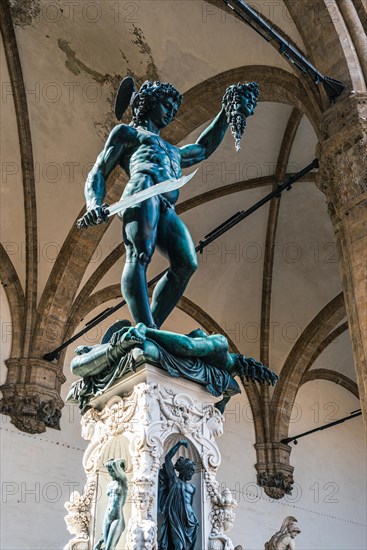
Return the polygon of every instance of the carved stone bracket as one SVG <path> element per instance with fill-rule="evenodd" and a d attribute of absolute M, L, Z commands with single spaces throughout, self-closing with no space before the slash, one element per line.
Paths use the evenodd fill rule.
<path fill-rule="evenodd" d="M 274 499 L 278 499 L 283 498 L 285 494 L 291 494 L 292 488 L 294 482 L 293 475 L 289 473 L 279 471 L 274 473 L 262 472 L 258 474 L 257 479 L 258 485 L 264 488 L 266 494 L 270 497 Z"/>
<path fill-rule="evenodd" d="M 56 429 L 60 429 L 61 410 L 64 404 L 60 397 L 60 389 L 62 384 L 66 379 L 57 366 L 39 359 L 9 359 L 5 362 L 8 369 L 7 383 L 0 387 L 3 396 L 0 402 L 0 412 L 10 416 L 13 424 L 22 431 L 30 433 L 42 433 L 49 427 Z"/>
<path fill-rule="evenodd" d="M 293 483 L 294 483 L 293 474 L 294 469 L 289 462 L 291 450 L 291 446 L 281 443 L 274 443 L 270 444 L 255 444 L 259 461 L 256 465 L 257 474 L 257 482 L 259 486 L 264 488 L 265 493 L 271 498 L 276 499 L 281 499 L 287 494 L 291 494 Z"/>
<path fill-rule="evenodd" d="M 106 402 L 101 410 L 94 408 L 89 409 L 82 418 L 82 436 L 91 441 L 84 455 L 83 464 L 89 483 L 97 478 L 112 448 L 115 458 L 124 458 L 127 464 L 126 472 L 130 480 L 130 507 L 125 546 L 130 550 L 155 549 L 157 542 L 157 523 L 158 475 L 170 438 L 175 436 L 187 439 L 201 462 L 200 468 L 207 497 L 203 494 L 201 499 L 204 509 L 202 517 L 206 517 L 206 525 L 202 526 L 207 546 L 209 542 L 209 536 L 229 541 L 220 547 L 232 550 L 230 540 L 225 533 L 232 527 L 234 519 L 233 509 L 237 505 L 229 491 L 219 494 L 216 473 L 221 460 L 215 437 L 223 433 L 222 414 L 207 400 L 206 404 L 192 398 L 198 385 L 186 381 L 184 385 L 191 387 L 191 394 L 182 391 L 182 386 L 174 388 L 178 383 L 171 380 L 169 385 L 153 382 L 136 384 L 128 395 L 115 395 Z M 92 503 L 89 512 L 94 516 Z M 164 382 L 168 378 L 159 373 Z M 119 445 L 125 445 L 123 450 Z"/>

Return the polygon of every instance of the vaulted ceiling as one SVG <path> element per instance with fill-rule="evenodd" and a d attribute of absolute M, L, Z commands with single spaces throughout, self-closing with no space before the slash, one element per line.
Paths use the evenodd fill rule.
<path fill-rule="evenodd" d="M 1 151 L 3 160 L 1 202 L 2 271 L 6 287 L 2 292 L 2 318 L 13 325 L 13 346 L 28 346 L 34 355 L 43 356 L 105 309 L 121 300 L 119 283 L 124 257 L 119 221 L 80 233 L 74 226 L 84 207 L 83 189 L 86 176 L 114 125 L 113 103 L 118 83 L 127 74 L 133 75 L 139 84 L 147 78 L 172 82 L 184 95 L 183 106 L 163 137 L 177 144 L 191 143 L 216 113 L 227 85 L 241 81 L 258 81 L 262 90 L 255 116 L 250 119 L 238 155 L 229 131 L 220 149 L 201 166 L 197 175 L 182 192 L 178 210 L 196 242 L 229 217 L 259 201 L 290 173 L 298 172 L 314 159 L 320 115 L 326 101 L 319 89 L 250 28 L 219 7 L 220 2 L 154 0 L 123 3 L 107 1 L 90 4 L 62 2 L 51 4 L 34 0 L 11 2 L 15 39 L 9 33 L 7 62 L 1 49 L 2 109 Z M 273 395 L 277 405 L 288 391 L 294 392 L 303 383 L 320 378 L 339 383 L 356 395 L 355 375 L 342 294 L 336 247 L 324 196 L 315 185 L 315 173 L 311 173 L 280 198 L 272 200 L 206 249 L 199 259 L 199 267 L 179 306 L 164 327 L 181 333 L 200 325 L 209 330 L 222 330 L 241 353 L 260 358 L 285 379 Z M 307 56 L 307 48 L 285 4 L 279 0 L 268 14 L 265 1 L 259 7 Z M 127 178 L 119 170 L 109 180 L 108 203 L 119 199 Z M 149 269 L 152 277 L 167 266 L 157 253 Z M 83 337 L 97 343 L 109 321 Z M 2 360 L 10 356 L 10 338 L 3 338 Z M 54 323 L 59 329 L 57 338 L 47 338 L 48 323 Z M 24 342 L 19 340 L 19 328 L 26 317 L 28 327 Z M 73 353 L 74 343 L 65 354 L 65 374 Z M 130 317 L 125 306 L 118 317 Z"/>

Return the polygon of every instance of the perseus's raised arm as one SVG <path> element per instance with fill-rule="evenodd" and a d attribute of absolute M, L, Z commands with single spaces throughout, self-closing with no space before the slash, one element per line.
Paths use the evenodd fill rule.
<path fill-rule="evenodd" d="M 118 164 L 133 136 L 134 130 L 128 126 L 122 124 L 115 127 L 110 134 L 104 148 L 97 158 L 97 159 L 87 178 L 84 191 L 86 202 L 87 212 L 84 217 L 87 225 L 94 225 L 101 222 L 101 208 L 106 192 L 106 182 L 110 174 Z"/>
<path fill-rule="evenodd" d="M 181 148 L 181 164 L 183 168 L 191 166 L 206 159 L 215 151 L 222 141 L 227 130 L 230 125 L 236 144 L 236 151 L 240 151 L 240 140 L 246 126 L 246 118 L 254 114 L 259 94 L 259 87 L 257 83 L 251 82 L 252 83 L 232 85 L 228 87 L 223 97 L 221 110 L 211 123 L 202 133 L 195 144 L 187 145 Z"/>
<path fill-rule="evenodd" d="M 181 165 L 183 168 L 192 166 L 208 158 L 220 145 L 229 126 L 224 107 L 221 110 L 218 114 L 205 130 L 202 133 L 194 144 L 185 145 L 181 149 Z"/>

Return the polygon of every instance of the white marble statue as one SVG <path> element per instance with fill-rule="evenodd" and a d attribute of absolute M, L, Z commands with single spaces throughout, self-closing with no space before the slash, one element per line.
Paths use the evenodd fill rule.
<path fill-rule="evenodd" d="M 297 519 L 291 516 L 285 518 L 279 531 L 278 531 L 271 537 L 270 541 L 265 544 L 265 550 L 296 550 L 295 543 L 294 539 L 301 531 L 297 524 Z"/>

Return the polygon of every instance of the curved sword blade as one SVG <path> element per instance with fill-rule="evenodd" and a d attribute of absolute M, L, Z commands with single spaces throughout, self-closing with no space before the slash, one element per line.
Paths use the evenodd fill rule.
<path fill-rule="evenodd" d="M 111 205 L 106 210 L 106 214 L 110 217 L 117 213 L 121 213 L 127 209 L 136 205 L 137 204 L 155 196 L 161 194 L 176 190 L 184 186 L 189 181 L 190 181 L 197 172 L 197 169 L 190 174 L 177 179 L 173 178 L 164 181 L 138 192 L 133 195 Z"/>

